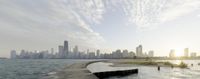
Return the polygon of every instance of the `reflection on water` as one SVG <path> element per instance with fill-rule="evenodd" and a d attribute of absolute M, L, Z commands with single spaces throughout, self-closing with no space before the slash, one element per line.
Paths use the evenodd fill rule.
<path fill-rule="evenodd" d="M 125 77 L 118 77 L 108 78 L 111 79 L 199 79 L 200 77 L 200 65 L 197 64 L 200 62 L 200 60 L 161 60 L 163 61 L 167 61 L 171 62 L 175 64 L 179 64 L 182 61 L 187 64 L 188 64 L 189 69 L 188 67 L 188 69 L 175 68 L 167 67 L 161 67 L 161 70 L 159 71 L 158 72 L 157 67 L 149 66 L 137 66 L 139 70 L 139 73 L 137 74 L 132 75 Z M 192 63 L 193 65 L 193 66 L 191 65 Z"/>

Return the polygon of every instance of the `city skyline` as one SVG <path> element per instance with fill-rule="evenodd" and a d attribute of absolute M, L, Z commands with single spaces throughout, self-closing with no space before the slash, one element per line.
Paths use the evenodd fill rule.
<path fill-rule="evenodd" d="M 123 50 L 127 50 L 133 52 L 138 56 L 138 55 L 141 56 L 144 54 L 142 53 L 148 53 L 152 51 L 154 52 L 154 56 L 159 57 L 171 57 L 169 56 L 170 52 L 175 52 L 173 53 L 174 55 L 172 56 L 177 57 L 182 57 L 187 56 L 187 57 L 191 56 L 191 53 L 196 53 L 196 56 L 199 56 L 198 52 L 196 51 L 191 50 L 189 53 L 189 48 L 178 49 L 177 51 L 177 49 L 173 49 L 173 48 L 168 51 L 167 55 L 155 55 L 155 51 L 152 49 L 146 50 L 148 49 L 143 49 L 143 47 L 140 43 L 138 46 L 137 45 L 135 49 L 129 50 L 125 48 L 123 49 L 122 48 L 120 49 L 120 48 L 107 51 L 102 51 L 102 50 L 97 48 L 95 49 L 91 49 L 89 48 L 83 49 L 77 45 L 71 46 L 71 44 L 68 48 L 68 42 L 67 40 L 67 45 L 68 49 L 67 47 L 68 52 L 78 51 L 76 50 L 79 48 L 80 48 L 79 51 L 80 52 L 88 52 L 86 51 L 90 50 L 90 52 L 96 52 L 97 50 L 101 51 L 101 55 L 102 53 L 105 54 L 109 54 L 116 50 Z M 66 44 L 66 39 L 64 42 L 64 45 L 58 45 L 58 47 L 56 48 L 52 48 L 40 50 L 27 50 L 30 51 L 39 51 L 37 52 L 42 51 L 50 51 L 49 53 L 56 50 L 58 51 L 54 52 L 55 53 L 64 52 L 64 46 L 66 45 L 65 42 Z M 26 50 L 28 49 L 23 49 L 23 48 L 16 51 Z M 15 51 L 17 50 L 13 49 L 9 51 L 12 52 L 13 50 Z M 65 57 L 65 54 L 63 54 L 61 55 Z M 9 59 L 10 55 L 10 53 L 8 57 Z"/>
<path fill-rule="evenodd" d="M 79 49 L 77 45 L 71 50 L 69 50 L 69 46 L 70 46 L 68 41 L 66 40 L 65 40 L 63 45 L 58 45 L 58 49 L 55 53 L 54 50 L 54 48 L 51 48 L 49 53 L 49 50 L 39 51 L 37 50 L 33 51 L 29 51 L 22 49 L 21 52 L 17 52 L 16 50 L 11 50 L 10 53 L 10 59 L 114 59 L 129 58 L 133 59 L 138 58 L 144 58 L 148 57 L 153 58 L 154 56 L 154 52 L 155 51 L 151 50 L 147 52 L 144 52 L 143 49 L 142 45 L 140 45 L 137 47 L 135 53 L 134 51 L 130 51 L 126 49 L 120 50 L 121 49 L 113 50 L 114 51 L 107 53 L 109 52 L 100 53 L 102 52 L 98 49 L 97 48 L 96 52 L 90 51 L 88 48 L 87 51 L 79 51 Z"/>
<path fill-rule="evenodd" d="M 188 48 L 183 49 L 183 52 L 178 51 L 178 53 L 175 49 L 171 49 L 169 53 L 169 56 L 155 56 L 154 53 L 155 53 L 154 50 L 152 50 L 144 51 L 144 49 L 142 45 L 138 45 L 135 50 L 136 51 L 131 51 L 126 49 L 120 50 L 122 49 L 112 50 L 112 52 L 104 52 L 102 53 L 100 49 L 94 50 L 96 51 L 90 51 L 88 48 L 87 51 L 80 51 L 78 46 L 76 44 L 70 51 L 69 46 L 71 46 L 67 43 L 70 43 L 66 40 L 65 40 L 63 45 L 58 45 L 58 49 L 56 52 L 53 47 L 52 49 L 51 47 L 50 51 L 48 50 L 38 51 L 40 50 L 29 51 L 22 49 L 18 54 L 16 50 L 11 50 L 10 53 L 10 58 L 13 59 L 114 59 L 123 58 L 121 59 L 128 58 L 134 59 L 137 58 L 147 58 L 145 57 L 152 58 L 199 58 L 200 56 L 195 52 L 190 52 Z"/>
<path fill-rule="evenodd" d="M 136 47 L 141 44 L 145 49 L 142 51 L 147 51 L 152 50 L 155 52 L 155 56 L 169 56 L 170 49 L 173 49 L 177 52 L 184 52 L 184 48 L 189 48 L 190 52 L 195 52 L 198 56 L 200 53 L 200 36 L 199 38 L 200 33 L 199 29 L 200 21 L 200 0 L 174 0 L 170 1 L 166 0 L 151 0 L 147 1 L 143 0 L 112 0 L 108 1 L 98 0 L 61 0 L 57 1 L 41 0 L 34 1 L 24 0 L 19 1 L 17 0 L 11 1 L 5 0 L 1 0 L 0 19 L 0 57 L 10 57 L 10 50 L 14 50 L 19 51 L 22 49 L 33 51 L 36 50 L 44 50 L 53 48 L 58 51 L 57 45 L 63 45 L 60 41 L 67 40 L 71 46 L 70 49 L 77 45 L 81 51 L 89 49 L 95 51 L 98 49 L 103 52 L 112 52 L 113 50 L 122 49 L 120 50 L 126 49 L 130 51 L 136 51 Z"/>

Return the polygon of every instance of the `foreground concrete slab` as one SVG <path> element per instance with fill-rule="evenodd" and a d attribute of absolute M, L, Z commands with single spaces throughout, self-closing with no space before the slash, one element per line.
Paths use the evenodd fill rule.
<path fill-rule="evenodd" d="M 115 76 L 125 76 L 133 74 L 137 74 L 138 73 L 138 69 L 134 67 L 111 67 L 113 64 L 112 63 L 98 62 L 97 63 L 93 63 L 87 66 L 88 69 L 95 75 L 99 78 L 102 79 Z"/>

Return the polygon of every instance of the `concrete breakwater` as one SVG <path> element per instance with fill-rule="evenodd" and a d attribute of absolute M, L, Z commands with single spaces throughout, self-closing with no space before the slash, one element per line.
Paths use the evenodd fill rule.
<path fill-rule="evenodd" d="M 100 72 L 92 73 L 95 75 L 100 79 L 102 79 L 115 76 L 120 76 L 120 77 L 129 75 L 138 73 L 138 69 L 132 69 L 128 70 L 122 70 L 110 71 Z"/>
<path fill-rule="evenodd" d="M 102 79 L 114 76 L 124 76 L 136 73 L 138 73 L 138 69 L 137 68 L 129 67 L 111 67 L 112 63 L 106 63 L 102 61 L 91 61 L 89 62 L 75 63 L 71 65 L 64 68 L 63 69 L 56 72 L 52 72 L 50 73 L 45 77 L 42 79 Z"/>
<path fill-rule="evenodd" d="M 132 74 L 137 74 L 138 73 L 138 69 L 134 67 L 112 67 L 110 66 L 114 64 L 111 63 L 99 62 L 95 63 L 93 63 L 87 66 L 88 69 L 95 75 L 100 79 L 102 79 L 115 76 L 126 76 Z"/>

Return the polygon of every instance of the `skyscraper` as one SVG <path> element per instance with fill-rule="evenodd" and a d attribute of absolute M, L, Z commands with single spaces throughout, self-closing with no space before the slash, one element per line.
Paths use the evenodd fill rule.
<path fill-rule="evenodd" d="M 188 57 L 189 53 L 189 48 L 185 48 L 184 51 L 184 57 Z"/>
<path fill-rule="evenodd" d="M 154 55 L 154 51 L 152 50 L 148 52 L 148 56 L 151 57 L 155 56 Z"/>
<path fill-rule="evenodd" d="M 97 59 L 98 58 L 100 58 L 100 52 L 99 48 L 96 52 Z"/>
<path fill-rule="evenodd" d="M 78 46 L 75 46 L 73 49 L 73 53 L 75 58 L 79 58 L 79 55 Z"/>
<path fill-rule="evenodd" d="M 20 58 L 25 58 L 26 54 L 25 50 L 21 50 L 20 54 Z"/>
<path fill-rule="evenodd" d="M 176 50 L 172 49 L 169 54 L 170 59 L 171 58 L 174 58 L 175 56 L 175 51 Z"/>
<path fill-rule="evenodd" d="M 117 49 L 115 53 L 115 57 L 117 58 L 121 58 L 122 57 L 122 53 L 120 49 Z"/>
<path fill-rule="evenodd" d="M 190 56 L 191 57 L 196 57 L 197 53 L 196 52 L 192 52 Z"/>
<path fill-rule="evenodd" d="M 68 42 L 69 41 L 64 41 L 64 50 L 63 54 L 64 58 L 67 58 L 68 52 L 69 54 Z"/>
<path fill-rule="evenodd" d="M 73 53 L 78 53 L 78 46 L 75 46 L 73 49 Z"/>
<path fill-rule="evenodd" d="M 51 48 L 51 54 L 54 54 L 54 50 L 55 49 Z"/>
<path fill-rule="evenodd" d="M 58 45 L 58 48 L 59 58 L 64 58 L 63 54 L 64 52 L 64 47 L 60 45 L 59 47 Z"/>
<path fill-rule="evenodd" d="M 142 45 L 138 45 L 140 46 L 136 47 L 136 56 L 141 57 L 143 56 Z"/>
<path fill-rule="evenodd" d="M 129 56 L 128 50 L 124 49 L 126 50 L 123 50 L 122 54 L 123 58 L 128 58 Z"/>
<path fill-rule="evenodd" d="M 10 58 L 12 59 L 16 59 L 17 57 L 16 51 L 14 50 L 13 49 L 10 53 Z"/>

